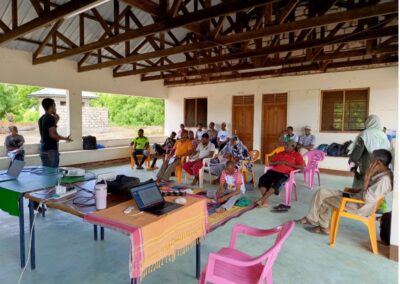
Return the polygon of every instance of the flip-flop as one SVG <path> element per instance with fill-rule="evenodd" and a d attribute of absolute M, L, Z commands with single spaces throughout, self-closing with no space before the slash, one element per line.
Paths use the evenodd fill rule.
<path fill-rule="evenodd" d="M 310 232 L 316 234 L 325 235 L 329 235 L 329 233 L 323 230 L 322 230 L 320 226 L 316 226 L 314 227 L 306 227 L 305 229 Z"/>
<path fill-rule="evenodd" d="M 310 223 L 306 217 L 303 217 L 303 218 L 296 220 L 295 221 L 296 224 L 307 225 L 313 225 L 311 222 Z"/>
<path fill-rule="evenodd" d="M 279 204 L 279 205 L 274 207 L 272 211 L 275 212 L 287 212 L 291 207 L 284 204 Z"/>

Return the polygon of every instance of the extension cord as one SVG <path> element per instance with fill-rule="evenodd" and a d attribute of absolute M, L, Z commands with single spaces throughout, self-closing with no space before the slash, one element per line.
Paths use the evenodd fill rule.
<path fill-rule="evenodd" d="M 67 192 L 66 188 L 67 190 L 66 186 L 61 185 L 57 184 L 59 185 L 56 185 L 55 189 L 55 193 L 58 195 L 61 195 L 66 193 Z"/>
<path fill-rule="evenodd" d="M 73 189 L 71 190 L 61 194 L 57 194 L 57 193 L 51 198 L 53 199 L 60 199 L 68 196 L 73 195 L 76 193 L 77 193 L 77 189 Z"/>

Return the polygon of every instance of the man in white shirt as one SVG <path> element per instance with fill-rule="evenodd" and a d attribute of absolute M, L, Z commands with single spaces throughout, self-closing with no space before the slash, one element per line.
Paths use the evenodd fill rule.
<path fill-rule="evenodd" d="M 217 140 L 217 142 L 219 150 L 222 150 L 227 143 L 229 142 L 230 138 L 229 132 L 226 129 L 226 123 L 224 122 L 222 122 L 221 126 L 221 130 L 218 131 Z"/>
<path fill-rule="evenodd" d="M 307 152 L 311 150 L 315 147 L 316 141 L 315 135 L 311 134 L 311 127 L 309 126 L 305 126 L 304 131 L 305 132 L 304 135 L 300 136 L 299 139 L 298 143 L 298 147 L 300 154 L 304 155 Z"/>
<path fill-rule="evenodd" d="M 197 140 L 201 140 L 202 139 L 202 135 L 207 132 L 204 130 L 203 129 L 203 125 L 202 123 L 198 123 L 198 129 L 196 131 L 196 138 Z"/>
<path fill-rule="evenodd" d="M 192 185 L 194 185 L 198 183 L 199 179 L 199 172 L 203 165 L 202 161 L 203 161 L 204 158 L 212 158 L 213 155 L 215 151 L 215 146 L 209 140 L 209 136 L 206 132 L 202 135 L 201 142 L 197 147 L 196 152 L 190 157 L 188 162 L 187 162 L 183 165 L 183 169 L 189 174 L 194 176 L 194 178 L 191 184 Z"/>
<path fill-rule="evenodd" d="M 299 138 L 298 136 L 294 134 L 292 126 L 288 126 L 286 131 L 284 133 L 279 139 L 280 146 L 281 145 L 283 145 L 288 142 L 293 141 L 297 143 L 299 142 Z"/>

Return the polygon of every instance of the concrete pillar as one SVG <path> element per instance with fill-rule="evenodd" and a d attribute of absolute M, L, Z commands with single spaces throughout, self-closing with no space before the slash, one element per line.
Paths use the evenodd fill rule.
<path fill-rule="evenodd" d="M 262 96 L 263 96 L 258 87 L 257 90 L 254 94 L 254 114 L 253 135 L 253 149 L 257 149 L 257 150 L 261 151 L 262 143 L 262 122 L 261 124 L 262 118 L 262 106 L 263 108 L 262 100 Z"/>
<path fill-rule="evenodd" d="M 400 145 L 397 137 L 396 139 L 394 150 L 395 155 L 394 168 L 394 184 L 393 189 L 392 212 L 391 226 L 390 247 L 390 259 L 398 261 L 399 234 L 399 199 L 398 195 L 399 187 L 399 175 L 400 157 L 399 153 L 400 149 Z M 398 126 L 396 129 L 398 136 Z"/>
<path fill-rule="evenodd" d="M 69 94 L 67 100 L 67 105 L 69 114 L 68 116 L 69 120 L 67 124 L 69 128 L 68 127 L 68 132 L 73 140 L 73 142 L 67 143 L 63 143 L 62 148 L 64 150 L 82 150 L 82 90 L 76 88 L 72 88 L 68 90 Z"/>

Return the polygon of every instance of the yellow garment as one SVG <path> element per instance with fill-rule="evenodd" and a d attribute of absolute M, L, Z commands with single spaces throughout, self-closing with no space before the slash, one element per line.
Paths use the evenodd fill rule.
<path fill-rule="evenodd" d="M 175 155 L 178 157 L 187 156 L 192 150 L 192 145 L 191 141 L 187 139 L 188 140 L 182 141 L 184 140 L 178 140 L 175 144 L 173 149 L 175 150 Z"/>
<path fill-rule="evenodd" d="M 206 199 L 202 199 L 194 197 L 186 196 L 187 203 L 183 206 L 165 215 L 159 216 L 148 213 L 144 213 L 136 215 L 139 212 L 133 200 L 126 201 L 118 205 L 90 214 L 107 221 L 103 224 L 108 224 L 111 229 L 126 231 L 126 228 L 140 228 L 141 240 L 141 244 L 132 244 L 132 249 L 140 247 L 142 255 L 142 260 L 140 264 L 140 277 L 143 278 L 149 273 L 154 271 L 166 262 L 175 260 L 176 255 L 181 255 L 187 252 L 190 248 L 196 244 L 197 239 L 204 237 L 206 233 L 207 221 Z M 129 206 L 136 208 L 129 214 L 126 215 L 122 212 Z M 177 197 L 165 197 L 167 201 L 173 202 Z M 136 252 L 132 251 L 132 255 Z"/>

